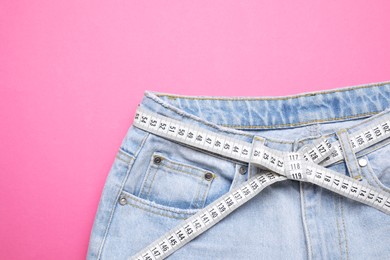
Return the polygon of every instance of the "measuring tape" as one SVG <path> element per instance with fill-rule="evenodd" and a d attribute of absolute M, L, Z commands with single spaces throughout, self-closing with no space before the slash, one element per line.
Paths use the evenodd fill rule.
<path fill-rule="evenodd" d="M 259 193 L 266 187 L 276 182 L 288 179 L 275 173 L 270 172 L 268 173 L 254 176 L 246 182 L 216 201 L 210 204 L 199 212 L 186 219 L 183 223 L 168 232 L 162 236 L 135 256 L 128 259 L 144 260 L 161 259 L 165 258 L 189 242 L 196 237 L 216 224 L 239 207 Z"/>
<path fill-rule="evenodd" d="M 380 124 L 376 124 L 372 126 L 369 126 L 361 130 L 356 133 L 350 138 L 350 142 L 352 147 L 353 152 L 356 153 L 366 148 L 387 138 L 390 136 L 390 120 L 383 120 Z M 337 141 L 331 145 L 334 149 L 330 156 L 325 159 L 321 164 L 323 166 L 327 166 L 343 159 L 344 157 L 342 153 L 342 148 L 340 143 Z"/>
<path fill-rule="evenodd" d="M 312 183 L 351 199 L 373 207 L 385 213 L 390 215 L 390 193 L 365 185 L 350 177 L 324 167 L 343 159 L 342 148 L 338 141 L 331 143 L 326 139 L 304 148 L 297 152 L 285 152 L 272 149 L 261 144 L 252 145 L 251 143 L 235 139 L 225 135 L 213 132 L 198 126 L 184 123 L 147 110 L 138 106 L 133 125 L 151 133 L 179 142 L 244 162 L 250 163 L 271 172 L 260 174 L 254 176 L 237 188 L 218 199 L 192 216 L 183 221 L 183 223 L 169 231 L 130 259 L 142 260 L 163 259 L 214 225 L 253 197 L 266 187 L 276 182 L 289 179 L 308 182 Z M 390 136 L 390 119 L 386 118 L 377 124 L 363 129 L 357 132 L 350 138 L 353 151 L 358 152 Z"/>

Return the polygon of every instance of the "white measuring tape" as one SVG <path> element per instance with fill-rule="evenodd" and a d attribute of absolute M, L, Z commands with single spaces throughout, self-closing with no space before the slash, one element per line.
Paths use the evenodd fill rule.
<path fill-rule="evenodd" d="M 144 260 L 163 259 L 214 225 L 253 197 L 266 187 L 276 182 L 289 179 L 313 183 L 351 199 L 373 207 L 385 213 L 390 215 L 390 193 L 362 184 L 357 180 L 324 167 L 342 159 L 341 146 L 338 141 L 330 143 L 327 139 L 312 145 L 303 151 L 293 152 L 284 152 L 272 149 L 261 144 L 252 148 L 252 144 L 210 131 L 201 127 L 184 123 L 144 109 L 138 106 L 133 125 L 151 133 L 179 142 L 244 162 L 249 163 L 270 170 L 270 172 L 256 175 L 237 188 L 218 199 L 192 216 L 183 221 L 183 223 L 171 230 L 129 259 Z M 351 138 L 353 151 L 356 152 L 390 137 L 390 118 L 380 121 L 380 123 L 355 133 Z"/>
<path fill-rule="evenodd" d="M 225 217 L 260 192 L 266 187 L 276 182 L 284 180 L 287 178 L 275 173 L 270 172 L 266 174 L 257 175 L 246 182 L 226 195 L 210 204 L 199 212 L 183 221 L 183 223 L 171 230 L 162 236 L 135 256 L 130 258 L 140 260 L 164 259 L 165 258 L 208 229 L 216 224 Z"/>

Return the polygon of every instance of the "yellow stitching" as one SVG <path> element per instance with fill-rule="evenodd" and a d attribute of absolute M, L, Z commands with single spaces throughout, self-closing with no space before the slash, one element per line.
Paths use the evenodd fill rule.
<path fill-rule="evenodd" d="M 191 166 L 185 165 L 186 164 L 177 163 L 163 156 L 160 156 L 164 158 L 162 161 L 163 162 L 166 164 L 160 165 L 166 168 L 168 168 L 180 174 L 183 173 L 199 178 L 202 180 L 203 180 L 203 176 L 199 176 L 193 173 L 181 170 L 179 170 L 167 165 L 166 162 L 174 164 L 181 165 L 185 167 L 188 167 L 198 170 L 198 169 Z M 158 171 L 158 167 L 151 165 L 150 169 L 151 167 L 155 168 L 155 172 L 153 176 L 152 180 L 149 186 L 148 192 L 146 194 L 146 198 L 148 199 L 150 195 L 153 184 Z M 199 205 L 199 196 L 198 198 L 199 191 L 202 185 L 201 184 L 203 183 L 199 183 L 199 187 L 197 193 L 197 198 L 195 202 L 195 205 Z M 213 180 L 216 176 L 217 175 L 213 173 Z M 157 155 L 153 155 L 152 157 L 156 156 Z M 199 171 L 206 172 L 202 170 L 201 170 Z M 156 153 L 154 154 L 158 154 L 160 153 Z"/>
<path fill-rule="evenodd" d="M 346 250 L 346 259 L 348 260 L 349 257 L 348 250 L 349 252 L 348 247 L 348 240 L 346 232 L 345 222 L 344 215 L 344 206 L 343 201 L 340 202 L 341 208 L 341 214 L 343 227 L 344 231 L 344 233 L 343 231 L 345 239 L 346 243 L 345 241 L 346 246 L 345 244 Z"/>
<path fill-rule="evenodd" d="M 368 147 L 363 150 L 369 150 L 365 152 L 367 153 L 363 153 L 359 155 L 359 157 L 370 154 L 371 153 L 381 148 L 390 144 L 390 141 L 381 145 L 377 145 L 373 147 L 375 148 L 369 149 L 368 148 Z"/>
<path fill-rule="evenodd" d="M 370 117 L 348 128 L 345 128 L 348 130 L 353 129 L 360 125 L 365 124 L 376 119 L 378 119 L 388 114 L 389 112 L 390 114 L 390 110 L 387 111 L 381 115 L 377 117 Z M 379 110 L 376 114 L 384 112 L 384 110 L 380 111 Z"/>
<path fill-rule="evenodd" d="M 366 151 L 366 152 L 359 154 L 360 155 L 356 157 L 359 158 L 360 158 L 380 149 L 385 146 L 390 144 L 390 142 L 388 142 L 382 145 L 375 145 L 373 149 L 369 149 L 369 147 L 365 148 L 363 151 L 367 150 Z M 334 162 L 329 166 L 333 166 L 341 163 L 345 158 L 341 159 L 338 159 L 340 160 Z M 361 175 L 353 177 L 355 178 L 364 177 Z M 368 183 L 373 186 L 372 183 L 371 184 L 367 178 L 366 179 Z M 389 190 L 390 192 L 390 189 Z"/>
<path fill-rule="evenodd" d="M 146 199 L 149 199 L 151 191 L 155 178 L 157 174 L 158 170 L 157 168 L 154 169 L 154 173 L 151 183 L 150 182 L 149 187 L 148 191 L 146 195 Z M 152 168 L 154 167 L 149 167 Z"/>
<path fill-rule="evenodd" d="M 163 165 L 162 166 L 170 169 L 178 173 L 182 173 L 186 174 L 199 178 L 203 178 L 203 176 L 196 175 L 195 173 L 188 172 L 184 170 L 179 170 L 170 166 L 169 166 L 165 164 Z"/>
<path fill-rule="evenodd" d="M 368 183 L 369 184 L 373 187 L 375 187 L 375 185 L 373 185 L 373 183 L 369 180 L 371 179 L 366 177 L 368 177 L 365 173 L 364 175 L 366 178 L 365 179 Z M 368 166 L 367 164 L 366 168 Z M 370 176 L 371 178 L 373 177 L 371 176 Z M 371 175 L 370 172 L 369 174 Z M 375 180 L 374 181 L 375 183 Z"/>
<path fill-rule="evenodd" d="M 324 94 L 331 94 L 339 92 L 353 91 L 357 89 L 371 88 L 388 84 L 390 84 L 390 80 L 386 82 L 376 83 L 371 84 L 367 84 L 359 86 L 353 86 L 336 89 L 330 89 L 325 91 L 311 92 L 303 94 L 298 94 L 290 96 L 282 97 L 265 98 L 263 97 L 253 97 L 249 98 L 241 97 L 243 98 L 237 97 L 197 97 L 167 93 L 163 93 L 153 92 L 156 96 L 166 96 L 172 99 L 180 98 L 181 99 L 204 100 L 244 100 L 242 101 L 249 100 L 281 100 L 296 99 L 301 97 L 310 96 L 314 96 Z"/>
<path fill-rule="evenodd" d="M 165 165 L 162 166 L 170 169 L 180 174 L 183 173 L 199 178 L 202 180 L 203 178 L 202 176 L 198 176 L 192 173 L 187 172 L 175 169 L 169 166 Z M 147 199 L 151 191 L 151 189 L 153 185 L 156 174 L 157 176 L 158 168 L 156 166 L 152 166 L 154 169 L 155 167 L 155 174 L 153 176 L 152 181 L 149 187 L 149 188 L 147 195 Z M 165 172 L 164 170 L 163 172 Z"/>
<path fill-rule="evenodd" d="M 352 178 L 354 174 L 354 173 L 352 169 L 350 169 L 350 167 L 351 165 L 349 160 L 347 154 L 346 148 L 343 139 L 342 135 L 340 138 L 340 141 L 342 145 L 343 149 L 342 149 L 344 156 L 344 158 L 347 164 L 347 170 L 351 176 Z M 344 132 L 347 132 L 343 129 L 338 132 L 340 134 Z"/>
<path fill-rule="evenodd" d="M 195 198 L 192 202 L 194 208 L 198 207 L 199 196 L 199 192 L 202 186 L 201 184 L 199 185 L 198 186 L 198 187 Z"/>
<path fill-rule="evenodd" d="M 121 149 L 123 148 L 119 148 L 117 152 L 118 156 L 120 154 L 124 156 L 129 158 L 133 158 L 134 156 L 129 154 L 123 150 Z"/>
<path fill-rule="evenodd" d="M 336 224 L 338 232 L 339 246 L 340 252 L 340 256 L 342 256 L 342 254 L 341 239 L 339 222 L 338 217 L 339 219 L 338 208 L 336 203 L 336 199 L 339 199 L 339 196 L 336 196 L 336 193 L 333 194 L 334 199 L 334 203 L 336 214 Z"/>
<path fill-rule="evenodd" d="M 361 175 L 361 169 L 358 164 L 357 160 L 356 155 L 353 151 L 351 142 L 350 141 L 350 137 L 348 132 L 346 131 L 345 130 L 346 136 L 346 138 L 349 145 L 348 149 L 350 150 L 352 154 L 353 154 L 351 159 L 352 159 L 356 167 L 356 170 L 358 175 L 356 177 Z"/>
<path fill-rule="evenodd" d="M 315 123 L 320 123 L 338 120 L 347 119 L 351 119 L 353 118 L 365 116 L 377 114 L 383 111 L 377 111 L 375 112 L 370 112 L 358 114 L 350 116 L 341 117 L 335 118 L 330 118 L 318 120 L 314 120 L 297 123 L 284 124 L 270 125 L 260 125 L 252 126 L 254 125 L 249 126 L 243 125 L 238 125 L 220 124 L 220 126 L 234 128 L 239 128 L 260 129 L 269 129 L 278 127 L 293 126 L 301 126 L 306 124 Z"/>
<path fill-rule="evenodd" d="M 142 134 L 146 134 L 145 135 L 142 140 L 141 143 L 142 144 L 139 144 L 135 153 L 134 152 L 134 157 L 137 157 L 139 153 L 144 146 L 146 142 L 146 141 L 150 135 L 150 132 L 147 132 Z"/>
<path fill-rule="evenodd" d="M 196 213 L 189 213 L 181 212 L 169 209 L 164 208 L 157 205 L 153 205 L 146 203 L 142 201 L 136 197 L 134 196 L 136 195 L 131 196 L 123 192 L 122 191 L 123 196 L 124 196 L 130 199 L 138 202 L 146 206 L 147 207 L 152 207 L 161 210 L 171 212 L 177 214 L 192 215 Z"/>
<path fill-rule="evenodd" d="M 207 195 L 209 190 L 210 190 L 211 185 L 212 184 L 208 185 L 207 189 L 205 189 L 201 202 L 203 203 L 198 206 L 203 207 L 205 203 L 206 199 L 206 195 Z"/>
<path fill-rule="evenodd" d="M 168 109 L 179 115 L 196 121 L 213 128 L 221 132 L 238 135 L 238 134 L 244 136 L 252 137 L 253 135 L 248 134 L 244 132 L 242 133 L 237 133 L 232 131 L 232 129 L 222 129 L 216 125 L 211 123 L 210 122 L 203 119 L 193 118 L 192 115 L 185 112 L 187 114 L 183 114 L 183 110 L 178 109 L 178 108 L 171 105 L 172 104 L 167 103 L 160 99 L 156 99 L 152 96 L 146 94 L 146 91 L 145 93 L 145 97 L 151 99 L 155 102 L 167 109 Z"/>
<path fill-rule="evenodd" d="M 211 172 L 211 171 L 198 167 L 193 166 L 191 165 L 178 162 L 163 155 L 160 153 L 156 152 L 152 155 L 155 156 L 159 156 L 164 158 L 166 160 L 162 160 L 162 161 L 166 167 L 174 169 L 172 167 L 168 166 L 165 162 L 165 161 L 171 164 L 175 165 L 179 165 L 184 167 L 185 168 L 191 168 L 199 172 L 205 173 L 206 172 Z M 193 174 L 194 176 L 194 173 L 182 171 L 189 174 Z M 177 168 L 176 170 L 178 171 Z"/>
<path fill-rule="evenodd" d="M 145 185 L 147 181 L 148 180 L 149 180 L 150 173 L 152 168 L 155 170 L 152 180 L 152 181 L 149 185 L 148 192 L 145 194 L 146 198 L 149 198 L 152 186 L 152 185 L 154 182 L 155 176 L 157 175 L 158 167 L 154 166 L 152 160 L 158 153 L 154 153 L 149 163 L 149 165 L 147 171 L 147 176 L 146 174 L 145 179 L 143 182 L 141 190 L 139 194 L 139 195 L 144 194 Z M 188 172 L 184 171 L 180 171 L 169 166 L 165 163 L 165 160 L 174 164 L 174 162 L 163 156 L 160 157 L 164 157 L 163 158 L 162 162 L 164 162 L 163 166 L 172 170 L 179 173 L 183 173 L 191 175 L 195 177 L 201 178 L 201 176 L 196 175 L 193 173 Z M 190 166 L 189 166 L 187 167 L 192 167 Z"/>
<path fill-rule="evenodd" d="M 266 138 L 266 141 L 274 143 L 285 144 L 292 144 L 295 142 L 293 141 L 283 141 L 270 138 Z"/>
<path fill-rule="evenodd" d="M 119 148 L 115 156 L 117 158 L 122 161 L 126 163 L 130 163 L 133 160 L 135 160 L 134 156 L 130 155 L 122 150 L 123 149 Z"/>
<path fill-rule="evenodd" d="M 366 175 L 365 178 L 366 176 L 365 180 L 369 183 L 368 184 L 374 187 L 376 185 L 372 185 L 374 184 L 369 180 L 369 177 L 368 179 Z M 366 165 L 366 167 L 367 167 L 367 166 Z"/>
<path fill-rule="evenodd" d="M 197 193 L 196 198 L 197 196 L 197 199 L 195 205 L 200 208 L 200 206 L 201 208 L 203 204 L 204 205 L 204 196 L 201 201 L 200 196 L 200 191 L 202 187 L 203 189 L 203 187 L 202 183 L 200 183 Z M 204 194 L 205 194 L 208 189 L 209 191 L 209 189 L 211 185 L 211 183 L 214 178 L 213 178 L 209 181 L 207 181 L 206 186 L 206 188 Z M 203 203 L 200 202 L 202 202 L 203 200 Z"/>
<path fill-rule="evenodd" d="M 171 218 L 176 219 L 186 219 L 186 217 L 176 217 L 164 214 L 150 210 L 134 204 L 130 202 L 128 202 L 126 203 L 132 206 L 148 212 L 158 215 Z"/>
<path fill-rule="evenodd" d="M 303 216 L 304 216 L 304 220 L 302 221 L 306 222 L 308 238 L 308 243 L 310 247 L 310 252 L 313 253 L 313 250 L 311 241 L 311 237 L 309 227 L 307 220 L 306 205 L 305 198 L 305 194 L 304 187 L 305 189 L 303 182 L 300 182 L 301 186 L 302 185 L 301 189 L 302 193 L 302 197 L 304 213 Z M 310 259 L 312 259 L 313 255 L 307 257 Z"/>
<path fill-rule="evenodd" d="M 376 112 L 371 112 L 359 114 L 352 116 L 342 117 L 330 119 L 313 121 L 304 122 L 300 124 L 284 124 L 272 126 L 251 126 L 254 127 L 262 127 L 266 129 L 268 128 L 269 129 L 284 125 L 289 126 L 296 126 L 309 123 L 312 122 L 318 122 L 316 123 L 332 120 L 336 120 L 357 117 L 357 116 L 372 115 L 378 113 L 382 111 L 378 111 Z M 332 93 L 340 91 L 345 91 L 360 88 L 379 86 L 388 84 L 390 81 L 386 82 L 385 82 L 369 84 L 362 86 L 353 86 L 348 89 L 348 88 L 341 89 L 337 90 L 329 90 L 322 93 Z M 166 94 L 160 93 L 153 91 L 149 91 L 152 93 L 156 95 L 157 96 L 169 96 L 174 97 L 174 95 L 170 94 Z M 179 112 L 169 106 L 165 104 L 161 103 L 163 106 L 173 111 L 178 114 L 179 114 Z M 243 136 L 245 136 L 252 137 L 253 135 L 245 133 L 231 133 Z M 321 94 L 321 92 L 314 93 L 313 91 L 312 93 L 307 93 L 300 96 L 304 96 L 307 95 L 312 96 L 315 94 Z M 213 125 L 207 124 L 207 122 L 201 122 L 214 128 L 217 128 Z M 285 142 L 273 140 L 273 142 L 280 143 L 287 143 Z M 148 98 L 152 98 L 155 101 L 159 103 L 158 101 L 151 97 L 147 96 Z M 347 129 L 351 129 L 355 127 L 355 126 L 350 127 L 352 128 L 345 128 Z M 190 117 L 186 115 L 182 115 L 188 118 L 190 118 Z M 231 127 L 235 127 L 234 125 L 230 125 Z M 194 120 L 199 121 L 201 120 L 194 119 Z M 236 127 L 241 127 L 238 125 L 236 125 Z M 228 125 L 221 125 L 224 126 L 230 126 Z M 180 95 L 176 96 L 180 97 Z M 227 132 L 229 131 L 225 131 L 223 132 Z M 364 123 L 366 122 L 361 122 Z"/>
<path fill-rule="evenodd" d="M 213 177 L 208 181 L 206 181 L 206 188 L 204 192 L 204 195 L 201 200 L 200 197 L 199 191 L 202 190 L 199 188 L 203 187 L 202 183 L 200 183 L 197 195 L 197 201 L 196 205 L 199 207 L 202 207 L 204 205 L 205 199 L 205 195 L 210 188 L 212 182 L 216 177 L 216 176 L 213 172 Z"/>
<path fill-rule="evenodd" d="M 237 133 L 237 135 L 246 136 L 250 137 L 261 138 L 269 142 L 277 143 L 282 144 L 291 144 L 295 142 L 291 141 L 284 141 L 273 139 L 274 138 L 259 137 L 256 135 L 248 133 Z M 282 125 L 262 126 L 251 126 L 229 125 L 222 125 L 220 126 L 244 127 L 249 128 L 253 127 L 255 129 L 256 127 L 260 127 L 259 130 L 263 127 L 269 129 L 271 129 L 278 126 L 296 126 L 293 124 L 280 124 Z M 373 120 L 376 118 L 368 118 L 357 124 L 350 127 L 344 129 L 350 130 L 354 129 L 360 125 L 368 123 L 368 122 Z M 356 116 L 360 117 L 361 116 L 365 116 L 374 115 L 384 111 L 376 111 L 378 112 L 373 112 L 358 114 L 351 117 L 352 118 Z M 334 132 L 322 135 L 325 137 L 327 137 L 335 135 L 336 131 L 335 129 Z M 328 120 L 336 120 L 347 119 L 343 117 L 338 117 L 340 118 L 333 118 Z M 314 122 L 312 123 L 318 122 L 316 123 L 321 123 L 326 121 L 327 119 L 323 120 L 312 121 Z M 384 116 L 388 113 L 386 113 L 382 116 Z M 215 156 L 220 158 L 222 158 L 219 156 Z M 276 130 L 280 130 L 278 129 L 273 129 Z M 304 124 L 306 123 L 301 123 Z"/>
<path fill-rule="evenodd" d="M 234 166 L 234 173 L 232 181 L 230 184 L 229 191 L 231 191 L 235 186 L 238 181 L 238 179 L 244 177 L 244 175 L 239 174 L 238 166 L 243 165 L 241 164 L 236 163 Z"/>
<path fill-rule="evenodd" d="M 172 108 L 170 104 L 161 103 L 161 101 L 157 100 L 156 100 L 148 95 L 146 97 L 151 99 L 156 102 L 160 104 L 166 108 L 180 115 L 202 123 L 206 125 L 221 131 L 231 134 L 252 137 L 255 135 L 247 133 L 241 131 L 241 133 L 235 133 L 230 131 L 217 128 L 218 125 L 211 124 L 211 123 L 202 119 L 202 120 L 197 119 L 191 117 L 187 115 L 184 115 L 180 112 L 176 110 L 179 110 L 175 107 Z M 313 121 L 303 122 L 300 124 L 284 124 L 268 126 L 264 126 L 263 129 L 271 129 L 280 126 L 298 126 L 312 122 L 314 123 L 325 122 L 328 120 L 335 120 L 351 118 L 368 115 L 371 115 L 376 114 L 383 111 L 377 111 L 375 112 L 371 112 L 363 113 L 351 116 L 335 118 Z M 286 142 L 279 142 L 275 140 L 273 142 L 284 143 Z M 229 128 L 229 125 L 220 125 L 221 126 L 228 126 Z M 236 126 L 236 127 L 240 127 L 240 125 L 236 125 Z M 235 125 L 230 125 L 233 128 Z M 251 126 L 241 126 L 244 127 L 249 127 Z M 257 126 L 253 126 L 251 127 L 256 127 Z M 261 127 L 263 126 L 258 126 Z M 258 128 L 261 129 L 263 128 Z"/>
<path fill-rule="evenodd" d="M 145 185 L 147 185 L 147 181 L 148 183 L 150 173 L 152 166 L 151 162 L 149 162 L 148 168 L 147 168 L 145 177 L 144 178 L 141 184 L 140 190 L 138 194 L 140 197 L 143 193 L 144 194 Z"/>
<path fill-rule="evenodd" d="M 126 161 L 123 159 L 117 156 L 116 157 L 117 159 L 127 164 L 128 164 L 133 160 L 135 159 L 132 158 L 128 161 Z"/>
<path fill-rule="evenodd" d="M 137 148 L 134 154 L 134 162 L 138 157 L 138 155 L 140 151 L 144 146 L 146 142 L 146 141 L 150 135 L 149 131 L 148 133 L 147 131 L 142 139 L 141 143 L 137 146 Z M 120 188 L 120 190 L 124 190 L 123 189 L 128 179 L 129 175 L 129 174 L 132 169 L 128 169 L 128 170 L 126 174 L 125 179 L 123 184 Z M 144 178 L 141 184 L 141 189 L 142 189 L 143 189 L 143 185 L 145 180 Z M 122 148 L 122 151 L 122 152 L 126 152 L 123 148 L 120 147 L 119 150 L 120 152 Z M 138 195 L 140 195 L 142 191 L 142 190 L 140 190 L 138 193 Z"/>
<path fill-rule="evenodd" d="M 367 148 L 361 151 L 366 151 L 366 152 L 358 154 L 360 155 L 356 157 L 359 158 L 360 158 L 373 152 L 385 146 L 390 144 L 390 142 L 387 142 L 387 143 L 380 145 L 377 144 L 376 147 L 375 145 L 367 147 Z M 332 165 L 338 164 L 339 163 L 345 159 L 339 159 L 339 160 L 333 163 Z M 373 148 L 371 147 L 373 147 L 375 148 Z M 370 147 L 372 148 L 370 148 L 369 147 Z"/>

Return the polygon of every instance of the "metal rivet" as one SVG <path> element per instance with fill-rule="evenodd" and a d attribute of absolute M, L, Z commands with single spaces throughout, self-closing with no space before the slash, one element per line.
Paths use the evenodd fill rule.
<path fill-rule="evenodd" d="M 358 160 L 358 164 L 362 167 L 365 167 L 367 164 L 368 163 L 366 159 L 362 158 Z"/>
<path fill-rule="evenodd" d="M 155 156 L 154 159 L 154 163 L 156 164 L 160 164 L 162 160 L 163 159 L 159 156 Z"/>
<path fill-rule="evenodd" d="M 246 173 L 247 169 L 247 167 L 245 166 L 241 166 L 239 170 L 239 173 L 243 175 Z"/>
<path fill-rule="evenodd" d="M 207 172 L 206 174 L 205 172 L 204 178 L 209 181 L 214 177 L 213 173 L 209 172 Z"/>
<path fill-rule="evenodd" d="M 121 197 L 119 200 L 119 204 L 122 205 L 128 204 L 127 203 L 127 201 L 125 197 Z"/>

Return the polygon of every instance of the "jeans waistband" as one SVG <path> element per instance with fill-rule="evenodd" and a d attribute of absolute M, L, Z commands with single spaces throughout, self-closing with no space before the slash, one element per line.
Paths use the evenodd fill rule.
<path fill-rule="evenodd" d="M 154 112 L 189 123 L 233 136 L 242 140 L 251 142 L 255 134 L 250 131 L 283 130 L 293 128 L 314 125 L 322 123 L 334 123 L 370 117 L 378 117 L 390 111 L 390 81 L 345 87 L 323 91 L 309 92 L 294 95 L 271 97 L 252 96 L 248 97 L 242 96 L 231 97 L 225 96 L 192 96 L 146 90 L 140 105 Z M 280 140 L 271 140 L 271 142 L 282 143 L 292 143 L 281 138 Z M 365 122 L 351 126 L 356 129 Z"/>

